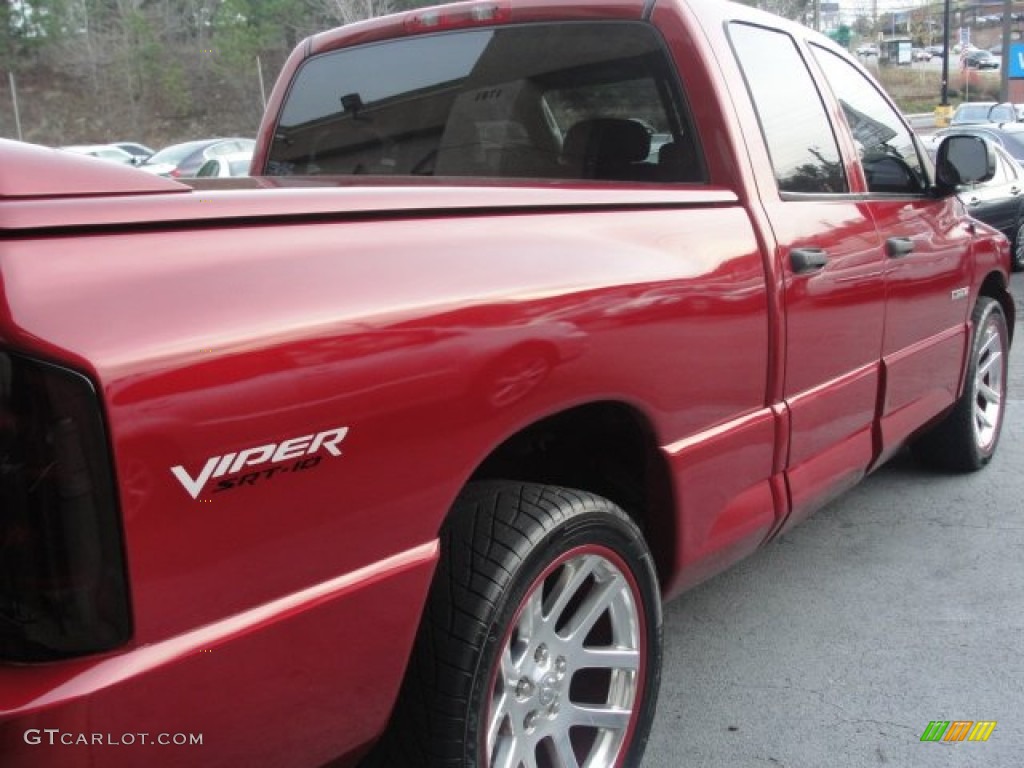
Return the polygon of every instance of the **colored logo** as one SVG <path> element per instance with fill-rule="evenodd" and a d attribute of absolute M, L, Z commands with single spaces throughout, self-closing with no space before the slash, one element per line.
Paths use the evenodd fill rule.
<path fill-rule="evenodd" d="M 952 742 L 973 741 L 988 741 L 998 721 L 930 721 L 920 739 L 920 740 L 933 742 L 940 741 Z"/>

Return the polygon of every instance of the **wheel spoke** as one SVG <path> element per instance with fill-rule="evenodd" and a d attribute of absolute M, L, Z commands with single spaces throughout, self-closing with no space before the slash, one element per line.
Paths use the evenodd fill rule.
<path fill-rule="evenodd" d="M 548 621 L 556 625 L 566 607 L 593 572 L 595 565 L 600 561 L 588 556 L 566 565 L 562 570 L 548 597 L 548 606 L 544 613 Z"/>
<path fill-rule="evenodd" d="M 631 715 L 631 710 L 627 709 L 606 707 L 588 706 L 572 704 L 570 711 L 566 713 L 571 726 L 577 726 L 615 731 L 622 731 L 628 726 Z"/>
<path fill-rule="evenodd" d="M 982 361 L 978 367 L 977 372 L 978 378 L 989 377 L 994 367 L 1001 373 L 1002 360 L 1003 355 L 1000 349 L 991 350 L 990 347 L 999 343 L 999 336 L 994 336 L 986 342 L 979 359 Z"/>
<path fill-rule="evenodd" d="M 488 727 L 486 744 L 489 752 L 493 751 L 494 747 L 498 742 L 499 734 L 503 726 L 509 719 L 508 717 L 509 693 L 505 690 L 493 705 L 493 710 Z M 507 744 L 513 742 L 514 738 L 505 739 L 501 746 L 503 747 Z"/>
<path fill-rule="evenodd" d="M 978 393 L 981 398 L 985 400 L 987 404 L 998 406 L 1002 399 L 1002 393 L 993 388 L 984 382 L 979 383 Z"/>
<path fill-rule="evenodd" d="M 577 669 L 614 669 L 634 671 L 639 668 L 640 660 L 639 650 L 621 648 L 584 648 L 574 656 L 574 664 Z"/>
<path fill-rule="evenodd" d="M 499 744 L 492 763 L 492 768 L 518 768 L 523 763 L 518 754 L 518 746 L 519 740 L 511 737 L 502 740 Z"/>
<path fill-rule="evenodd" d="M 489 737 L 493 732 L 496 742 L 488 741 L 488 752 L 494 756 L 490 764 L 492 768 L 519 768 L 523 766 L 535 765 L 535 759 L 533 759 L 534 741 L 522 728 L 521 712 L 515 712 L 510 703 L 510 711 L 506 713 L 506 717 L 492 719 L 490 726 Z M 501 726 L 503 722 L 508 722 L 508 731 L 501 733 Z"/>
<path fill-rule="evenodd" d="M 584 602 L 579 607 L 561 633 L 567 640 L 582 644 L 590 630 L 601 616 L 605 613 L 616 599 L 624 587 L 620 575 L 614 574 L 606 581 L 596 583 Z"/>
<path fill-rule="evenodd" d="M 521 641 L 527 643 L 540 631 L 544 622 L 542 595 L 541 590 L 538 589 L 531 594 L 524 605 L 517 627 Z"/>
<path fill-rule="evenodd" d="M 552 735 L 551 740 L 555 752 L 554 756 L 560 768 L 579 768 L 579 763 L 575 755 L 570 738 L 570 733 L 568 728 L 564 728 Z"/>
<path fill-rule="evenodd" d="M 513 687 L 520 676 L 520 668 L 522 663 L 522 659 L 516 660 L 512 659 L 511 646 L 506 646 L 503 650 L 500 661 L 500 674 L 502 675 L 503 687 L 506 691 Z"/>
<path fill-rule="evenodd" d="M 984 430 L 993 428 L 995 425 L 995 421 L 990 416 L 987 410 L 980 407 L 976 409 L 976 420 L 980 429 Z"/>

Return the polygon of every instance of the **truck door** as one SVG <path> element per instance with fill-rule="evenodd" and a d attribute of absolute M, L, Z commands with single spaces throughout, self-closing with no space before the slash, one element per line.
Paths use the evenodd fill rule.
<path fill-rule="evenodd" d="M 763 166 L 757 178 L 761 200 L 776 241 L 776 266 L 784 303 L 784 379 L 781 394 L 790 418 L 789 445 L 786 475 L 791 507 L 787 527 L 863 476 L 873 456 L 873 426 L 880 381 L 880 355 L 883 334 L 885 257 L 873 218 L 861 195 L 853 194 L 850 177 L 857 166 L 843 161 L 833 124 L 804 55 L 792 37 L 779 30 L 736 23 L 730 25 L 730 35 L 757 117 L 765 146 L 750 141 L 751 163 Z M 757 156 L 766 149 L 769 157 L 765 162 Z"/>
<path fill-rule="evenodd" d="M 952 195 L 940 200 L 927 195 L 929 181 L 919 145 L 899 115 L 870 78 L 832 51 L 812 44 L 811 49 L 837 99 L 856 145 L 867 191 L 865 203 L 883 240 L 886 299 L 882 359 L 885 385 L 879 420 L 880 461 L 888 457 L 909 435 L 956 400 L 968 337 L 972 269 L 970 257 L 973 225 L 963 218 L 961 203 Z"/>

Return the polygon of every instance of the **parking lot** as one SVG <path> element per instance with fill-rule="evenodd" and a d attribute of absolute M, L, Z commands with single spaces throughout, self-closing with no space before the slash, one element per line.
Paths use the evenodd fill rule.
<path fill-rule="evenodd" d="M 1024 744 L 1024 503 L 1024 354 L 1019 340 L 1010 357 L 1010 399 L 999 452 L 987 470 L 969 476 L 944 476 L 919 468 L 909 456 L 899 456 L 862 484 L 753 557 L 668 605 L 665 618 L 665 667 L 659 707 L 644 768 L 726 768 L 864 766 L 998 768 L 1020 767 Z M 988 742 L 926 743 L 920 739 L 930 721 L 998 721 Z M 1024 300 L 1024 277 L 1016 275 L 1012 287 L 1021 317 Z"/>

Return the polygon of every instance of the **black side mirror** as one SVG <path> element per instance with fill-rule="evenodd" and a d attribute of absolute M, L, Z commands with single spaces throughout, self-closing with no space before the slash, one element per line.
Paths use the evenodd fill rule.
<path fill-rule="evenodd" d="M 946 137 L 939 145 L 936 156 L 936 187 L 941 194 L 954 194 L 958 186 L 986 182 L 994 176 L 996 168 L 995 152 L 985 140 L 976 136 L 960 135 Z"/>

